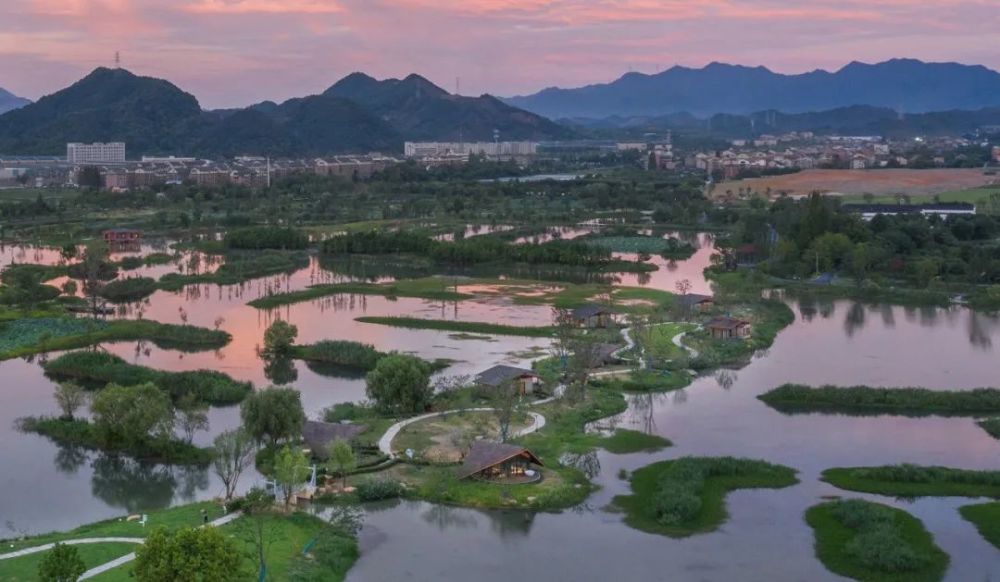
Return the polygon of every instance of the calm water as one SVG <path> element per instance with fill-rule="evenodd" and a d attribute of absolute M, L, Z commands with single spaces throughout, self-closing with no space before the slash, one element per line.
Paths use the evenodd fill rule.
<path fill-rule="evenodd" d="M 812 556 L 812 533 L 802 520 L 804 510 L 837 490 L 818 481 L 820 471 L 833 466 L 910 462 L 972 468 L 997 467 L 1000 444 L 967 419 L 780 414 L 755 398 L 783 382 L 925 386 L 946 390 L 995 385 L 1000 372 L 1000 319 L 962 309 L 907 309 L 900 307 L 867 307 L 849 302 L 795 301 L 796 322 L 780 334 L 772 348 L 742 369 L 706 376 L 679 393 L 631 398 L 629 411 L 600 425 L 630 427 L 667 436 L 676 446 L 655 454 L 615 455 L 599 452 L 598 491 L 580 508 L 559 514 L 467 510 L 411 501 L 370 507 L 361 536 L 362 555 L 349 580 L 508 580 L 528 577 L 549 580 L 835 580 Z M 306 269 L 237 286 L 192 286 L 179 293 L 158 292 L 142 305 L 123 308 L 121 316 L 220 327 L 234 335 L 233 343 L 218 351 L 186 354 L 135 341 L 103 347 L 129 360 L 169 370 L 217 369 L 262 386 L 272 382 L 256 354 L 266 327 L 277 315 L 299 326 L 299 342 L 338 339 L 365 341 L 381 348 L 458 361 L 445 374 L 472 374 L 498 362 L 525 363 L 547 346 L 543 339 L 501 337 L 494 341 L 470 340 L 445 332 L 397 329 L 354 322 L 359 315 L 401 315 L 531 325 L 548 323 L 549 308 L 517 306 L 499 297 L 456 303 L 343 295 L 285 307 L 271 313 L 247 307 L 246 302 L 271 292 L 300 289 L 314 283 L 351 280 L 358 276 L 328 271 L 315 261 Z M 218 495 L 222 487 L 209 472 L 169 468 L 57 447 L 44 438 L 15 432 L 13 422 L 22 415 L 55 414 L 52 387 L 35 361 L 14 360 L 0 363 L 0 492 L 0 523 L 28 533 L 67 528 L 97 519 Z M 719 531 L 682 540 L 644 534 L 622 525 L 620 516 L 605 509 L 614 495 L 628 492 L 617 471 L 688 454 L 749 456 L 798 468 L 802 484 L 779 491 L 739 491 L 727 497 L 731 517 Z M 869 496 L 904 508 L 921 518 L 953 560 L 948 580 L 1000 580 L 1000 552 L 985 542 L 954 510 L 971 499 L 926 499 L 911 503 Z M 310 418 L 332 404 L 364 398 L 363 379 L 335 376 L 297 361 L 284 375 L 301 393 Z M 659 272 L 622 276 L 623 284 L 645 284 L 672 291 L 677 280 L 690 279 L 695 292 L 711 291 L 701 275 L 711 253 L 712 237 L 698 234 L 696 256 L 671 264 L 661 259 Z M 201 444 L 238 423 L 237 408 L 212 409 L 210 431 L 197 436 Z"/>

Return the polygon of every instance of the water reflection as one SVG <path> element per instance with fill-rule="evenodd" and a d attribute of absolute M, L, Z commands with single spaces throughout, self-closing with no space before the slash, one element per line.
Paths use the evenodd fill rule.
<path fill-rule="evenodd" d="M 203 491 L 208 487 L 207 469 L 196 467 L 173 467 L 140 461 L 120 455 L 98 454 L 91 463 L 93 471 L 91 486 L 92 494 L 110 506 L 123 509 L 129 513 L 166 508 L 170 506 L 177 496 L 182 501 L 192 500 L 198 492 Z"/>

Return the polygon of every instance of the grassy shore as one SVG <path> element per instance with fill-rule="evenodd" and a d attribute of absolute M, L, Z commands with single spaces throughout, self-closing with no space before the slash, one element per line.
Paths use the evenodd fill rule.
<path fill-rule="evenodd" d="M 93 424 L 85 420 L 77 419 L 73 420 L 49 417 L 27 417 L 19 420 L 18 425 L 21 430 L 42 435 L 59 444 L 82 447 L 91 450 L 126 454 L 139 460 L 172 464 L 197 465 L 207 465 L 212 459 L 212 449 L 201 448 L 176 439 L 162 440 L 152 440 L 136 443 L 126 447 L 112 445 L 106 442 L 95 429 Z"/>
<path fill-rule="evenodd" d="M 839 575 L 868 582 L 935 582 L 942 579 L 949 563 L 949 557 L 935 543 L 920 521 L 902 510 L 861 500 L 841 500 L 816 505 L 806 512 L 806 520 L 815 533 L 815 549 L 817 557 L 827 569 Z"/>
<path fill-rule="evenodd" d="M 452 281 L 443 278 L 429 277 L 423 279 L 403 280 L 388 284 L 356 283 L 328 284 L 313 285 L 303 290 L 266 296 L 249 302 L 250 306 L 260 309 L 268 309 L 312 300 L 339 294 L 353 294 L 376 295 L 391 297 L 411 297 L 435 300 L 456 301 L 472 298 L 472 295 L 456 292 Z"/>
<path fill-rule="evenodd" d="M 794 384 L 785 384 L 757 397 L 774 408 L 784 412 L 805 412 L 820 411 L 866 413 L 889 413 L 919 415 L 975 415 L 1000 413 L 1000 389 L 984 388 L 967 391 L 942 391 L 919 388 L 885 388 L 864 386 L 844 387 L 828 386 L 816 387 Z"/>
<path fill-rule="evenodd" d="M 335 582 L 343 580 L 359 554 L 356 540 L 330 527 L 320 518 L 299 512 L 288 514 L 275 513 L 264 516 L 264 527 L 269 541 L 264 549 L 268 567 L 268 580 L 327 580 Z M 153 528 L 164 527 L 170 530 L 201 526 L 206 514 L 211 521 L 224 515 L 220 507 L 214 503 L 202 502 L 156 511 L 147 511 L 148 522 L 144 528 L 138 521 L 127 521 L 122 517 L 83 526 L 68 532 L 46 534 L 15 541 L 11 540 L 3 542 L 4 552 L 68 540 L 93 537 L 119 537 L 144 538 Z M 223 527 L 223 531 L 234 541 L 244 559 L 242 567 L 251 579 L 257 579 L 256 549 L 252 541 L 254 524 L 249 518 L 243 517 Z M 136 545 L 98 544 L 76 546 L 88 569 L 134 551 Z M 36 580 L 37 567 L 45 552 L 0 562 L 0 580 Z M 134 579 L 132 562 L 92 578 L 97 582 L 127 582 Z"/>
<path fill-rule="evenodd" d="M 0 361 L 45 352 L 75 349 L 106 342 L 138 340 L 150 340 L 161 348 L 188 351 L 214 350 L 224 346 L 232 339 L 227 332 L 191 326 L 166 324 L 145 320 L 122 320 L 110 321 L 65 317 L 43 317 L 22 319 L 0 323 Z"/>
<path fill-rule="evenodd" d="M 974 524 L 981 535 L 988 541 L 1000 550 L 1000 502 L 990 502 L 979 504 L 969 505 L 961 507 L 959 511 L 963 518 Z"/>
<path fill-rule="evenodd" d="M 981 420 L 977 424 L 987 432 L 991 436 L 1000 440 L 1000 417 L 997 418 L 993 418 Z"/>
<path fill-rule="evenodd" d="M 190 393 L 207 404 L 218 405 L 234 404 L 243 400 L 253 388 L 249 382 L 239 382 L 220 372 L 207 370 L 180 372 L 167 372 L 129 363 L 114 355 L 103 352 L 71 352 L 58 357 L 44 364 L 45 373 L 60 378 L 79 380 L 88 383 L 108 384 L 112 383 L 129 386 L 150 382 L 167 392 L 176 403 Z"/>
<path fill-rule="evenodd" d="M 429 319 L 405 317 L 390 317 L 365 316 L 354 319 L 359 322 L 413 329 L 423 329 L 480 334 L 521 336 L 530 337 L 552 337 L 556 331 L 554 327 L 548 326 L 513 326 L 480 322 Z"/>
<path fill-rule="evenodd" d="M 671 441 L 658 435 L 625 429 L 618 429 L 611 435 L 600 440 L 600 447 L 614 454 L 628 454 L 642 452 L 655 452 L 674 445 Z"/>
<path fill-rule="evenodd" d="M 931 466 L 921 466 L 905 464 L 873 467 L 832 468 L 825 470 L 822 475 L 822 480 L 844 490 L 900 497 L 945 496 L 972 497 L 1000 497 L 1000 471 L 980 471 Z"/>
<path fill-rule="evenodd" d="M 685 537 L 717 529 L 726 519 L 725 497 L 731 490 L 753 488 L 783 488 L 799 483 L 794 469 L 761 461 L 726 457 L 685 457 L 680 459 L 658 462 L 636 470 L 631 477 L 632 495 L 615 496 L 614 504 L 624 509 L 626 524 L 643 531 L 674 537 Z"/>

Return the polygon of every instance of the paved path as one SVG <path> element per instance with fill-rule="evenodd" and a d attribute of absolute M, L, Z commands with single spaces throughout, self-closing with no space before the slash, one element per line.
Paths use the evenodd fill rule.
<path fill-rule="evenodd" d="M 672 338 L 672 342 L 677 346 L 687 351 L 691 359 L 699 358 L 699 352 L 693 348 L 690 347 L 682 343 L 683 338 L 690 331 L 686 331 L 678 334 Z"/>
<path fill-rule="evenodd" d="M 139 545 L 144 543 L 144 538 L 124 537 L 97 537 L 93 538 L 81 538 L 57 542 L 66 545 L 100 544 L 107 543 L 129 543 Z M 132 561 L 136 558 L 136 554 L 133 552 L 86 571 L 78 580 L 83 580 L 91 578 Z M 0 560 L 11 559 L 51 550 L 56 543 L 50 543 L 0 555 Z M 230 513 L 207 524 L 214 527 L 220 527 L 233 521 L 241 516 L 242 512 L 238 511 Z"/>
<path fill-rule="evenodd" d="M 402 420 L 389 427 L 377 444 L 380 451 L 391 458 L 396 458 L 391 448 L 391 443 L 401 430 L 408 425 L 427 419 L 465 412 L 491 412 L 496 409 L 488 407 L 430 413 Z M 532 424 L 512 434 L 511 439 L 535 432 L 544 427 L 546 423 L 545 417 L 537 412 L 526 412 L 532 419 Z M 530 405 L 546 404 L 561 396 L 561 392 L 557 387 L 557 394 L 549 398 L 534 402 Z"/>

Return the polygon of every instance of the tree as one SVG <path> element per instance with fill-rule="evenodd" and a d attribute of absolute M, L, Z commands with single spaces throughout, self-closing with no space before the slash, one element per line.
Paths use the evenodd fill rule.
<path fill-rule="evenodd" d="M 75 547 L 59 543 L 56 543 L 52 550 L 45 554 L 38 567 L 38 579 L 42 582 L 75 582 L 86 570 L 86 566 Z"/>
<path fill-rule="evenodd" d="M 82 387 L 77 384 L 70 382 L 66 382 L 58 384 L 54 393 L 54 397 L 62 413 L 62 418 L 72 420 L 77 410 L 85 404 L 87 399 L 87 394 Z"/>
<path fill-rule="evenodd" d="M 273 496 L 261 488 L 255 487 L 245 495 L 243 504 L 244 512 L 249 518 L 247 522 L 251 529 L 251 535 L 257 555 L 258 569 L 258 574 L 266 571 L 266 555 L 273 539 L 270 526 L 272 522 L 270 516 L 270 512 L 274 505 Z"/>
<path fill-rule="evenodd" d="M 135 577 L 142 582 L 208 581 L 233 582 L 246 579 L 246 574 L 241 567 L 242 555 L 239 547 L 214 527 L 184 528 L 171 533 L 164 528 L 156 528 L 136 551 Z"/>
<path fill-rule="evenodd" d="M 499 437 L 501 442 L 507 442 L 510 437 L 510 427 L 514 419 L 519 413 L 521 406 L 521 393 L 516 383 L 507 381 L 503 383 L 493 391 L 490 398 L 494 416 L 498 422 Z"/>
<path fill-rule="evenodd" d="M 265 332 L 264 337 L 264 354 L 272 357 L 281 356 L 287 356 L 290 352 L 297 336 L 298 331 L 296 326 L 279 319 L 270 325 Z"/>
<path fill-rule="evenodd" d="M 688 279 L 681 279 L 675 283 L 675 288 L 680 295 L 685 296 L 691 291 L 692 285 L 691 281 Z"/>
<path fill-rule="evenodd" d="M 256 450 L 251 436 L 241 428 L 224 432 L 215 437 L 213 443 L 214 455 L 212 464 L 213 470 L 223 483 L 225 490 L 225 500 L 228 501 L 233 498 L 241 475 L 253 462 Z"/>
<path fill-rule="evenodd" d="M 302 405 L 300 392 L 290 388 L 278 388 L 273 386 L 252 394 L 242 403 L 241 416 L 245 429 L 258 442 L 266 442 L 271 446 L 276 446 L 280 441 L 300 437 L 305 418 L 305 414 Z"/>
<path fill-rule="evenodd" d="M 100 295 L 104 285 L 102 274 L 109 249 L 104 241 L 94 241 L 86 246 L 81 263 L 83 275 L 83 290 L 93 313 L 95 317 L 99 314 L 102 300 Z"/>
<path fill-rule="evenodd" d="M 281 489 L 284 507 L 287 512 L 290 505 L 291 499 L 295 493 L 309 474 L 310 468 L 308 459 L 300 449 L 285 445 L 276 455 L 274 461 L 274 481 Z"/>
<path fill-rule="evenodd" d="M 341 439 L 336 439 L 329 444 L 329 459 L 336 467 L 342 479 L 342 488 L 346 488 L 346 482 L 347 474 L 355 468 L 357 463 L 356 457 L 353 449 L 351 445 L 347 440 Z"/>
<path fill-rule="evenodd" d="M 97 393 L 92 399 L 91 409 L 96 430 L 105 443 L 128 446 L 132 446 L 143 443 L 151 439 L 166 439 L 171 436 L 174 424 L 174 412 L 168 395 L 151 382 L 134 386 L 121 386 L 112 384 Z"/>
<path fill-rule="evenodd" d="M 178 423 L 187 443 L 192 443 L 195 432 L 208 430 L 209 426 L 209 422 L 207 413 L 208 407 L 202 402 L 192 393 L 187 393 L 178 404 Z"/>
<path fill-rule="evenodd" d="M 430 382 L 430 369 L 424 361 L 413 356 L 393 354 L 379 360 L 375 368 L 366 375 L 366 394 L 381 411 L 389 413 L 411 413 L 424 411 L 430 402 L 433 392 Z"/>

